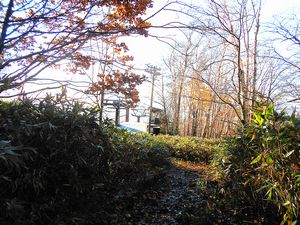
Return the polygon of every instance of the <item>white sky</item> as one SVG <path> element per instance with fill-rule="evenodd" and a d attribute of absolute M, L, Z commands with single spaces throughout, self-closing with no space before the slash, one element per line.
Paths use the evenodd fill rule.
<path fill-rule="evenodd" d="M 129 47 L 130 52 L 135 58 L 135 63 L 138 68 L 144 67 L 147 63 L 160 65 L 162 57 L 168 53 L 168 46 L 150 37 L 147 38 L 143 37 L 131 37 L 125 40 Z M 262 21 L 264 22 L 271 21 L 273 16 L 288 14 L 294 14 L 300 11 L 300 0 L 262 0 L 263 4 L 262 13 Z M 153 25 L 160 24 L 173 20 L 173 18 L 166 16 L 163 11 L 161 14 L 156 15 L 152 23 Z M 154 12 L 162 6 L 167 1 L 158 0 L 154 0 L 154 8 L 149 10 L 149 15 Z M 150 33 L 154 33 L 161 32 L 161 30 L 150 30 Z M 173 31 L 168 32 L 172 35 Z"/>

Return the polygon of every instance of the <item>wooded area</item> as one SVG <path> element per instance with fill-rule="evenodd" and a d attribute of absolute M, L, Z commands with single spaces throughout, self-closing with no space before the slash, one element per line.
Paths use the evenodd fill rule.
<path fill-rule="evenodd" d="M 0 224 L 61 224 L 65 225 L 118 224 L 278 224 L 294 225 L 299 223 L 300 195 L 300 121 L 299 117 L 300 89 L 300 21 L 297 14 L 278 15 L 266 21 L 264 0 L 209 0 L 197 2 L 179 1 L 168 1 L 159 9 L 155 8 L 156 1 L 147 0 L 5 0 L 0 3 Z M 135 59 L 126 42 L 133 36 L 141 36 L 154 39 L 168 46 L 168 50 L 161 58 L 161 63 L 145 62 L 143 69 L 136 69 Z M 139 122 L 141 117 L 146 117 L 148 125 L 147 132 L 141 133 L 130 132 L 118 127 L 119 114 L 122 107 L 127 109 L 126 121 L 129 119 L 129 108 L 134 109 Z M 150 85 L 149 108 L 139 109 L 139 104 L 146 102 L 139 96 L 146 82 Z M 114 125 L 104 114 L 105 105 L 109 105 L 117 111 Z M 150 127 L 155 114 L 159 116 L 160 136 Z M 173 15 L 171 21 L 151 22 L 161 15 Z M 57 74 L 71 74 L 72 79 L 57 78 Z"/>
<path fill-rule="evenodd" d="M 273 22 L 261 24 L 261 1 L 244 1 L 228 3 L 221 1 L 210 1 L 205 7 L 188 5 L 186 14 L 193 19 L 188 29 L 180 29 L 183 35 L 182 41 L 173 44 L 168 58 L 164 59 L 165 77 L 161 87 L 165 94 L 160 94 L 161 98 L 160 104 L 165 108 L 166 116 L 171 123 L 172 128 L 165 128 L 176 134 L 206 137 L 218 137 L 231 135 L 238 124 L 247 124 L 252 120 L 251 112 L 255 111 L 258 102 L 262 102 L 267 105 L 271 103 L 281 104 L 285 102 L 294 102 L 296 106 L 299 101 L 299 57 L 299 32 L 298 27 L 300 21 L 295 18 L 279 18 Z M 278 41 L 284 45 L 282 49 L 275 48 Z M 281 51 L 288 45 L 288 53 Z M 166 82 L 168 78 L 170 82 Z"/>

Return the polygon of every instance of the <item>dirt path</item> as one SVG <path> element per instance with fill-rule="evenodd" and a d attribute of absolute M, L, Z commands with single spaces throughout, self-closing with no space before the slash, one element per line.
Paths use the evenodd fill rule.
<path fill-rule="evenodd" d="M 175 161 L 170 167 L 165 169 L 160 173 L 158 173 L 149 180 L 144 181 L 140 184 L 136 186 L 132 186 L 126 189 L 122 189 L 107 199 L 104 207 L 105 211 L 98 211 L 95 220 L 90 224 L 129 225 L 170 225 L 191 224 L 190 222 L 186 223 L 186 214 L 188 209 L 193 207 L 203 200 L 202 199 L 201 191 L 198 184 L 207 166 L 208 165 L 200 164 L 196 165 L 187 163 L 183 161 Z"/>
<path fill-rule="evenodd" d="M 134 186 L 129 186 L 125 189 L 121 188 L 115 193 L 106 198 L 106 200 L 93 205 L 99 205 L 90 215 L 83 215 L 82 221 L 90 221 L 87 223 L 76 223 L 76 225 L 142 225 L 204 225 L 208 224 L 219 225 L 217 224 L 228 225 L 275 224 L 259 221 L 258 214 L 253 214 L 253 210 L 250 206 L 244 205 L 240 208 L 235 205 L 231 206 L 227 204 L 228 200 L 222 193 L 220 189 L 220 185 L 214 178 L 213 170 L 207 165 L 203 163 L 190 163 L 185 161 L 175 160 L 172 165 L 164 170 L 153 175 L 151 179 L 138 183 Z"/>
<path fill-rule="evenodd" d="M 186 215 L 188 209 L 195 205 L 199 205 L 199 202 L 203 201 L 202 197 L 200 193 L 201 191 L 199 188 L 199 180 L 201 183 L 201 175 L 206 172 L 207 166 L 203 164 L 189 164 L 182 161 L 177 161 L 175 166 L 173 166 L 166 172 L 165 179 L 161 185 L 161 186 L 165 186 L 166 182 L 168 182 L 168 186 L 167 190 L 162 194 L 151 201 L 146 200 L 143 204 L 143 208 L 137 209 L 135 206 L 133 211 L 140 214 L 140 217 L 136 215 L 132 216 L 141 218 L 137 221 L 132 221 L 126 224 L 153 225 L 174 225 L 185 224 L 184 219 L 183 219 Z M 202 202 L 205 204 L 207 202 Z"/>
<path fill-rule="evenodd" d="M 143 183 L 141 187 L 134 187 L 132 192 L 125 190 L 119 195 L 124 197 L 118 197 L 114 196 L 112 200 L 113 202 L 111 210 L 109 213 L 107 222 L 101 221 L 101 223 L 92 223 L 90 224 L 117 225 L 202 225 L 210 224 L 237 225 L 262 224 L 269 224 L 267 223 L 259 223 L 256 216 L 249 215 L 253 209 L 245 206 L 241 208 L 225 208 L 224 202 L 228 201 L 224 197 L 217 182 L 214 178 L 213 170 L 207 165 L 203 163 L 190 163 L 185 161 L 175 160 L 173 165 L 155 178 L 145 184 Z"/>
<path fill-rule="evenodd" d="M 137 224 L 158 225 L 156 224 L 167 225 L 174 225 L 179 224 L 177 220 L 181 215 L 184 211 L 187 204 L 191 204 L 193 201 L 197 201 L 196 187 L 199 177 L 199 173 L 195 172 L 188 172 L 179 168 L 173 167 L 168 170 L 166 175 L 166 179 L 170 181 L 170 185 L 169 189 L 161 198 L 157 200 L 157 205 L 154 207 L 149 205 L 145 210 L 148 215 L 148 218 L 144 218 Z"/>

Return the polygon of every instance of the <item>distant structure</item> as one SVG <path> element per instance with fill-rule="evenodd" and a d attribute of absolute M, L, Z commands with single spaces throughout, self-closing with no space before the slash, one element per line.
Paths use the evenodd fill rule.
<path fill-rule="evenodd" d="M 137 117 L 137 122 L 140 123 L 140 119 L 143 117 L 146 117 L 147 116 L 146 111 L 146 109 L 140 108 L 134 108 L 133 110 L 132 108 L 132 113 L 131 115 L 135 117 Z"/>
<path fill-rule="evenodd" d="M 155 134 L 159 134 L 160 132 L 160 115 L 162 111 L 161 109 L 153 107 L 146 109 L 148 108 L 136 108 L 132 109 L 131 117 L 132 116 L 137 118 L 136 122 L 130 121 L 130 110 L 126 101 L 118 99 L 118 100 L 109 99 L 105 99 L 103 103 L 104 106 L 108 106 L 108 108 L 113 109 L 115 110 L 114 115 L 115 126 L 134 132 L 147 132 Z M 125 108 L 125 121 L 120 124 L 120 118 L 121 110 Z M 141 122 L 141 118 L 143 118 L 144 117 L 149 117 L 149 122 L 145 123 L 146 122 Z M 150 111 L 151 109 L 151 119 L 150 116 Z"/>
<path fill-rule="evenodd" d="M 150 83 L 151 81 L 151 95 L 150 99 L 149 116 L 148 131 L 149 133 L 153 133 L 154 132 L 153 128 L 151 131 L 152 124 L 152 120 L 153 106 L 153 98 L 155 82 L 156 78 L 161 75 L 160 70 L 162 70 L 158 67 L 153 65 L 147 64 L 147 68 L 144 70 L 150 74 L 151 78 Z M 158 132 L 159 134 L 159 130 L 155 129 L 155 133 Z"/>
<path fill-rule="evenodd" d="M 152 107 L 151 108 L 151 114 L 150 121 L 148 125 L 148 129 L 149 133 L 152 133 L 156 135 L 160 133 L 160 114 L 161 114 L 163 110 L 158 108 Z"/>
<path fill-rule="evenodd" d="M 126 122 L 129 122 L 129 108 L 127 102 L 128 101 L 118 99 L 118 100 L 105 99 L 103 103 L 104 106 L 113 106 L 111 107 L 115 109 L 115 126 L 119 126 L 120 122 L 120 110 L 125 108 L 126 112 L 125 118 Z"/>

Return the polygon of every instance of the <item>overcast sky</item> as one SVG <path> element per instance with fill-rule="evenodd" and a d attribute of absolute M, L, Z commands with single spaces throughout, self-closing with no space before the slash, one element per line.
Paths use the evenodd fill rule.
<path fill-rule="evenodd" d="M 151 64 L 156 65 L 162 67 L 162 58 L 167 56 L 169 54 L 170 48 L 165 44 L 153 38 L 149 37 L 145 38 L 146 37 L 137 36 L 139 37 L 130 37 L 125 39 L 128 46 L 130 50 L 129 54 L 133 55 L 135 59 L 134 63 L 137 68 L 145 68 L 145 64 Z M 271 22 L 275 18 L 281 15 L 294 14 L 299 13 L 300 9 L 300 0 L 262 0 L 262 9 L 261 22 Z M 168 13 L 162 12 L 155 16 L 152 20 L 152 25 L 160 25 L 169 21 L 173 21 L 177 19 L 176 15 Z M 150 91 L 147 84 L 144 84 L 139 88 L 141 97 L 146 104 L 147 102 L 147 96 L 150 96 Z M 154 7 L 148 11 L 150 16 L 164 5 L 166 1 L 158 0 L 154 0 Z M 171 35 L 172 37 L 176 37 L 176 30 L 172 30 L 164 31 L 160 29 L 153 29 L 149 32 L 155 34 L 162 33 Z M 181 17 L 179 21 L 182 21 Z M 185 0 L 190 1 L 192 0 Z"/>
<path fill-rule="evenodd" d="M 130 52 L 135 58 L 135 63 L 137 68 L 143 68 L 145 64 L 149 63 L 152 64 L 160 64 L 162 57 L 166 55 L 168 51 L 168 46 L 150 37 L 129 37 L 131 38 L 126 38 L 126 42 L 129 46 Z M 273 17 L 277 17 L 281 15 L 295 14 L 300 12 L 300 0 L 262 0 L 263 4 L 262 11 L 262 22 L 268 22 L 272 21 Z M 174 14 L 168 14 L 163 12 L 156 15 L 152 20 L 152 25 L 160 25 L 168 21 L 172 21 L 178 19 Z M 158 0 L 154 0 L 154 7 L 148 11 L 150 16 L 151 15 L 163 6 L 166 1 Z M 160 29 L 156 29 L 154 30 L 150 30 L 150 33 L 158 34 L 159 32 L 164 33 L 169 33 L 169 35 L 175 35 L 174 30 L 167 31 L 163 31 Z"/>

